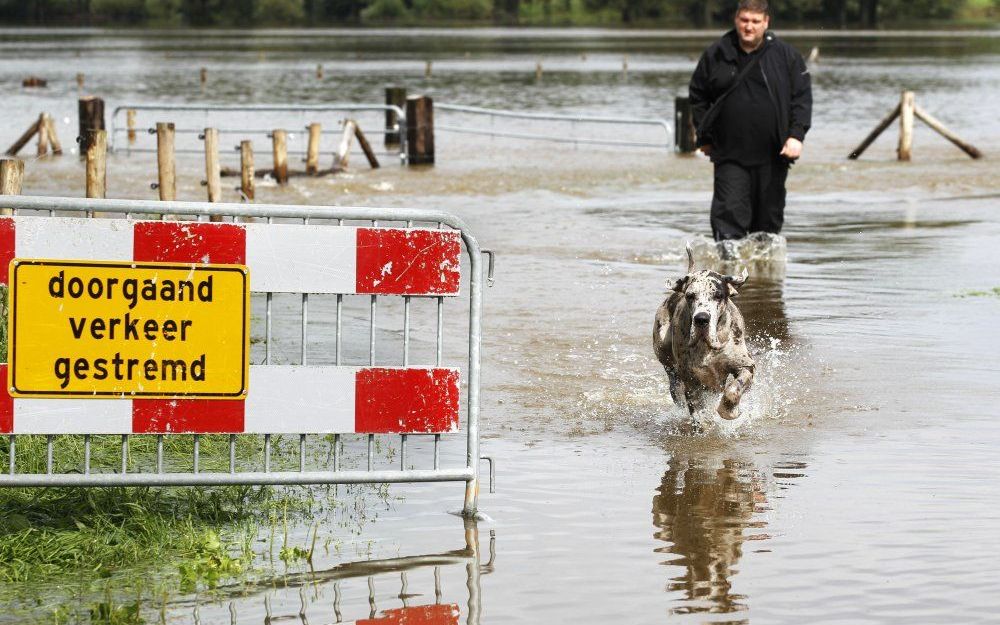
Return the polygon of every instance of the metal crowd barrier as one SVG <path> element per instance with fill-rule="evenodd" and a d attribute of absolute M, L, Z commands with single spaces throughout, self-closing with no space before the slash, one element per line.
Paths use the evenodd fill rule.
<path fill-rule="evenodd" d="M 125 104 L 115 107 L 111 116 L 109 136 L 109 150 L 115 152 L 118 136 L 129 132 L 129 128 L 124 125 L 121 119 L 123 111 L 170 113 L 184 113 L 199 112 L 209 115 L 215 113 L 329 113 L 342 112 L 351 115 L 360 112 L 380 112 L 393 111 L 399 119 L 395 128 L 380 127 L 376 132 L 366 128 L 361 129 L 367 134 L 398 132 L 400 144 L 398 154 L 405 157 L 406 126 L 405 111 L 396 105 L 359 103 L 353 104 L 292 105 L 250 105 L 144 104 Z M 224 118 L 216 122 L 207 122 L 200 127 L 176 126 L 174 132 L 179 135 L 201 135 L 206 127 L 215 127 L 221 135 L 231 135 L 244 138 L 251 136 L 269 136 L 275 128 L 258 128 L 227 124 Z M 148 120 L 144 123 L 137 122 L 134 129 L 137 134 L 145 132 L 156 133 Z M 127 146 L 129 152 L 156 152 L 155 148 Z M 174 150 L 178 153 L 202 154 L 203 150 L 182 148 Z M 323 130 L 320 135 L 341 136 L 341 130 Z M 305 150 L 290 149 L 288 153 L 305 154 Z M 176 121 L 171 119 L 157 119 L 156 121 Z M 305 128 L 298 135 L 306 135 Z M 294 141 L 295 137 L 289 137 L 289 141 Z M 295 129 L 285 128 L 291 132 Z"/>
<path fill-rule="evenodd" d="M 283 485 L 462 481 L 466 484 L 463 514 L 476 514 L 482 459 L 490 460 L 490 488 L 493 484 L 493 461 L 480 455 L 480 347 L 485 253 L 491 283 L 494 255 L 480 246 L 462 219 L 443 212 L 405 209 L 84 199 L 47 197 L 4 196 L 0 205 L 13 210 L 13 217 L 0 218 L 0 263 L 6 264 L 19 255 L 60 259 L 130 260 L 104 257 L 108 246 L 137 261 L 207 262 L 204 250 L 186 252 L 192 258 L 139 258 L 140 232 L 174 231 L 183 245 L 208 239 L 225 230 L 241 241 L 250 271 L 250 287 L 264 325 L 261 343 L 250 346 L 262 363 L 250 366 L 250 387 L 241 420 L 209 430 L 197 425 L 165 425 L 174 410 L 190 410 L 196 420 L 213 400 L 200 400 L 204 405 L 176 408 L 183 400 L 95 399 L 42 399 L 15 397 L 0 391 L 0 432 L 8 433 L 8 472 L 0 475 L 0 487 L 97 486 Z M 377 425 L 367 431 L 358 406 L 345 407 L 325 395 L 325 387 L 345 378 L 362 404 L 361 375 L 370 378 L 365 388 L 379 390 L 384 372 L 434 376 L 433 392 L 454 394 L 445 398 L 447 418 L 440 423 L 412 408 L 396 423 Z M 371 279 L 408 273 L 427 248 L 417 249 L 424 239 L 453 250 L 454 266 L 429 267 L 429 274 L 455 272 L 451 291 L 433 291 L 434 287 L 362 288 L 360 263 L 356 269 L 357 281 L 344 267 L 364 260 L 347 258 L 353 245 L 377 252 L 393 241 L 403 241 L 408 254 L 397 265 L 395 275 L 389 262 Z M 450 375 L 443 365 L 445 296 L 461 301 L 460 284 L 468 285 L 467 371 Z M 424 307 L 426 326 L 434 327 L 433 364 L 416 368 L 411 361 L 412 309 L 418 300 L 434 302 L 433 312 Z M 381 333 L 377 313 L 382 300 L 391 311 L 402 303 L 402 327 L 389 330 L 390 336 L 402 336 L 402 351 L 389 364 L 376 362 L 376 337 Z M 274 318 L 297 315 L 301 342 L 297 363 L 282 366 L 274 362 Z M 22 434 L 45 436 L 46 462 L 32 471 L 19 470 L 17 448 Z M 464 401 L 465 446 L 463 466 L 441 466 L 442 439 L 460 431 L 460 410 Z M 280 470 L 272 459 L 272 437 L 298 435 L 298 469 Z M 336 335 L 330 366 L 312 365 L 310 328 Z M 199 457 L 202 436 L 228 433 L 228 466 Z M 399 437 L 397 468 L 377 467 L 376 434 Z M 408 439 L 433 440 L 433 461 L 421 469 L 408 464 Z M 121 436 L 118 460 L 92 459 L 92 439 L 99 435 Z M 236 436 L 249 433 L 263 438 L 262 454 L 251 461 L 237 460 Z M 307 436 L 331 443 L 328 466 L 307 468 Z M 55 456 L 55 446 L 67 437 L 83 438 L 83 460 L 68 462 Z M 133 458 L 129 452 L 133 436 L 156 435 L 156 457 Z M 163 444 L 170 438 L 194 441 L 188 460 L 169 459 Z M 343 325 L 361 319 L 368 327 L 367 337 L 350 352 Z M 359 468 L 346 468 L 348 438 L 365 448 L 354 456 Z M 295 308 L 275 309 L 276 298 L 291 295 Z M 140 221 L 139 217 L 161 218 L 166 213 L 192 221 Z M 211 215 L 254 223 L 204 223 Z M 140 429 L 137 405 L 154 412 Z M 122 215 L 124 219 L 84 218 L 96 213 Z M 332 319 L 315 319 L 323 301 Z M 281 253 L 291 257 L 290 265 L 274 267 Z M 469 258 L 466 271 L 461 271 L 461 244 Z M 359 304 L 353 319 L 348 316 L 348 303 Z M 367 359 L 349 364 L 348 357 L 357 360 L 367 346 Z M 295 379 L 312 382 L 296 389 Z M 7 365 L 0 365 L 0 374 L 7 377 Z M 106 412 L 97 418 L 90 407 Z M 377 424 L 380 414 L 365 417 Z M 422 347 L 431 354 L 428 339 Z"/>
<path fill-rule="evenodd" d="M 445 104 L 435 104 L 435 110 L 486 117 L 490 119 L 491 127 L 474 127 L 435 123 L 435 129 L 458 133 L 483 135 L 497 137 L 590 145 L 651 148 L 673 150 L 671 123 L 664 119 L 648 119 L 628 117 L 612 117 L 518 112 L 470 106 Z M 664 143 L 593 138 L 547 134 L 532 132 L 517 132 L 510 130 L 493 128 L 494 119 L 504 119 L 559 122 L 568 123 L 574 130 L 576 124 L 593 124 L 609 126 L 623 125 L 656 127 L 664 130 L 665 138 Z"/>

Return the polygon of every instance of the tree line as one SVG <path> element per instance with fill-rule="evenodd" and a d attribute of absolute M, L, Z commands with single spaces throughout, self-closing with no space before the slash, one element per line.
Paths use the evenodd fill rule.
<path fill-rule="evenodd" d="M 189 27 L 319 26 L 341 25 L 455 23 L 467 24 L 616 26 L 627 25 L 714 28 L 730 22 L 737 0 L 0 0 L 0 23 L 34 25 L 110 26 L 119 25 Z M 986 23 L 1000 18 L 1000 0 L 771 0 L 774 21 L 786 27 L 804 25 L 850 28 L 876 28 L 884 25 L 961 20 Z"/>

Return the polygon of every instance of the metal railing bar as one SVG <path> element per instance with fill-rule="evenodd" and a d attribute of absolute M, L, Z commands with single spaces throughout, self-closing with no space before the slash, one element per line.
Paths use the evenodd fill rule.
<path fill-rule="evenodd" d="M 442 597 L 441 577 L 440 570 L 440 566 L 435 566 L 434 569 L 435 604 L 440 604 Z"/>
<path fill-rule="evenodd" d="M 306 434 L 300 434 L 299 443 L 299 472 L 305 472 L 306 452 Z"/>
<path fill-rule="evenodd" d="M 410 331 L 410 322 L 411 296 L 407 295 L 404 298 L 404 313 L 403 336 L 403 361 L 402 363 L 404 367 L 409 365 L 409 353 Z"/>
<path fill-rule="evenodd" d="M 301 313 L 301 346 L 300 361 L 303 366 L 307 364 L 308 324 L 308 312 L 309 294 L 304 292 L 301 296 L 302 315 Z"/>
<path fill-rule="evenodd" d="M 672 143 L 655 143 L 606 139 L 595 139 L 575 138 L 553 135 L 546 135 L 482 129 L 458 126 L 442 125 L 435 125 L 435 129 L 450 132 L 520 139 L 548 141 L 558 143 L 565 143 L 627 147 L 636 147 L 656 149 L 673 148 Z"/>
<path fill-rule="evenodd" d="M 164 436 L 161 434 L 157 436 L 157 474 L 163 474 L 164 470 Z"/>
<path fill-rule="evenodd" d="M 46 438 L 47 453 L 46 464 L 46 474 L 53 474 L 53 435 L 47 435 Z"/>
<path fill-rule="evenodd" d="M 333 604 L 336 621 L 338 623 L 342 622 L 342 615 L 340 609 L 341 598 L 341 594 L 340 581 L 336 581 L 334 585 L 334 604 Z"/>
<path fill-rule="evenodd" d="M 400 466 L 401 470 L 406 470 L 406 458 L 407 436 L 406 434 L 401 434 L 400 459 Z"/>
<path fill-rule="evenodd" d="M 200 470 L 200 435 L 194 433 L 193 438 L 193 473 L 198 474 Z"/>
<path fill-rule="evenodd" d="M 375 593 L 374 580 L 373 576 L 369 576 L 368 581 L 370 613 L 369 619 L 374 619 L 377 611 L 377 607 L 375 597 Z"/>
<path fill-rule="evenodd" d="M 408 606 L 408 583 L 406 571 L 400 571 L 401 581 L 401 586 L 399 598 L 401 599 L 402 604 L 404 608 Z"/>
<path fill-rule="evenodd" d="M 372 294 L 370 301 L 370 346 L 369 365 L 374 367 L 375 361 L 376 328 L 377 296 Z"/>
<path fill-rule="evenodd" d="M 16 435 L 9 435 L 9 475 L 15 475 L 16 453 Z"/>
<path fill-rule="evenodd" d="M 374 447 L 374 434 L 368 434 L 368 443 L 367 447 L 368 453 L 368 470 L 370 473 L 373 469 Z"/>
<path fill-rule="evenodd" d="M 236 473 L 236 434 L 229 434 L 229 473 Z"/>
<path fill-rule="evenodd" d="M 655 118 L 649 118 L 598 116 L 563 114 L 539 113 L 520 112 L 464 105 L 459 105 L 439 103 L 435 103 L 434 108 L 441 111 L 448 111 L 508 118 L 538 120 L 618 124 L 653 125 L 663 126 L 670 131 L 670 125 L 665 119 Z"/>
<path fill-rule="evenodd" d="M 433 467 L 436 471 L 440 468 L 440 448 L 441 434 L 434 434 L 434 462 Z"/>
<path fill-rule="evenodd" d="M 84 436 L 84 474 L 89 476 L 90 472 L 90 459 L 91 453 L 90 438 L 89 434 Z M 11 453 L 12 457 L 13 457 L 13 452 Z M 13 444 L 12 449 L 13 451 Z"/>
<path fill-rule="evenodd" d="M 267 292 L 266 295 L 265 332 L 265 364 L 271 364 L 271 351 L 272 329 L 272 304 L 273 296 L 272 292 Z"/>
<path fill-rule="evenodd" d="M 127 471 L 128 445 L 128 435 L 124 433 L 121 437 L 121 473 L 126 475 Z"/>
<path fill-rule="evenodd" d="M 341 439 L 340 434 L 335 434 L 334 437 L 333 462 L 335 472 L 339 472 L 340 457 L 340 453 Z"/>

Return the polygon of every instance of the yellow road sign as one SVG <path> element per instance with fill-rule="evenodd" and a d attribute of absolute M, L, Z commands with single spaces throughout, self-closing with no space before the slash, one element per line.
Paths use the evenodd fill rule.
<path fill-rule="evenodd" d="M 10 264 L 9 375 L 10 394 L 15 397 L 176 398 L 236 399 L 246 396 L 249 365 L 249 278 L 246 266 L 142 262 L 117 262 L 14 259 Z"/>

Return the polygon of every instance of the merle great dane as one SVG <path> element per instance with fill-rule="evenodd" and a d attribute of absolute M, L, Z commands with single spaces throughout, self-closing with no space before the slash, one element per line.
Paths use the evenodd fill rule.
<path fill-rule="evenodd" d="M 653 350 L 668 374 L 672 399 L 679 405 L 686 403 L 691 414 L 703 406 L 705 392 L 710 391 L 723 393 L 716 411 L 726 420 L 739 417 L 739 403 L 743 395 L 751 386 L 754 374 L 754 363 L 750 356 L 746 343 L 744 320 L 733 300 L 749 275 L 745 268 L 739 277 L 721 274 L 710 270 L 695 271 L 692 250 L 687 247 L 688 267 L 686 276 L 677 280 L 667 298 L 656 312 L 653 329 Z"/>

